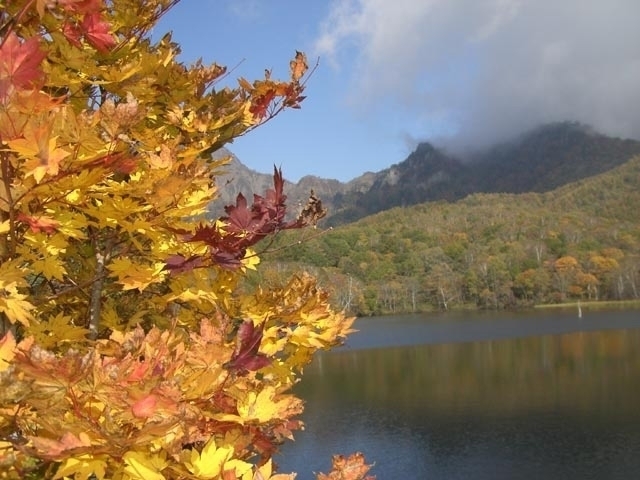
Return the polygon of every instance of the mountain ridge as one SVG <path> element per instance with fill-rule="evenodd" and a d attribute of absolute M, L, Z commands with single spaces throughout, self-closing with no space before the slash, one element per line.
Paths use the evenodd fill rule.
<path fill-rule="evenodd" d="M 540 126 L 509 141 L 463 157 L 451 155 L 428 142 L 421 143 L 403 160 L 377 172 L 368 172 L 347 182 L 307 175 L 296 182 L 285 182 L 285 188 L 291 213 L 295 214 L 305 203 L 312 188 L 330 210 L 326 223 L 331 226 L 349 223 L 369 215 L 398 206 L 407 206 L 437 200 L 455 201 L 474 193 L 516 193 L 549 191 L 566 184 L 608 171 L 622 164 L 634 155 L 640 154 L 640 141 L 610 137 L 600 133 L 585 125 L 575 122 L 558 122 Z M 212 214 L 223 212 L 223 205 L 234 203 L 237 194 L 262 193 L 273 184 L 272 175 L 259 173 L 246 167 L 230 151 L 226 150 L 216 155 L 231 155 L 231 162 L 224 168 L 227 172 L 218 177 L 221 196 L 211 207 Z"/>

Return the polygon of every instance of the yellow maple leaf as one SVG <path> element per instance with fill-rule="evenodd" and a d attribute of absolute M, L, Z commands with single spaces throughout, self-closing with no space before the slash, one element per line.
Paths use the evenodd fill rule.
<path fill-rule="evenodd" d="M 52 480 L 72 477 L 76 480 L 86 480 L 95 478 L 101 480 L 105 478 L 107 462 L 103 456 L 95 457 L 91 454 L 82 454 L 67 458 L 62 462 Z"/>
<path fill-rule="evenodd" d="M 251 464 L 235 458 L 234 458 L 224 463 L 224 474 L 223 478 L 231 478 L 240 479 L 244 480 L 246 478 L 250 480 L 251 479 L 252 469 L 253 465 Z"/>
<path fill-rule="evenodd" d="M 26 326 L 28 326 L 33 319 L 31 312 L 35 307 L 29 302 L 24 299 L 28 296 L 17 293 L 17 291 L 10 285 L 3 288 L 9 291 L 11 296 L 7 297 L 0 296 L 0 312 L 4 313 L 12 324 L 18 322 Z"/>
<path fill-rule="evenodd" d="M 24 236 L 25 241 L 29 242 L 31 245 L 26 246 L 31 249 L 35 246 L 38 251 L 44 254 L 55 256 L 65 252 L 68 246 L 68 242 L 64 235 L 58 232 L 50 236 L 42 232 L 35 233 L 31 231 L 27 231 Z M 27 252 L 22 251 L 20 252 L 24 257 L 28 256 Z"/>
<path fill-rule="evenodd" d="M 130 451 L 124 454 L 123 459 L 125 463 L 124 471 L 125 479 L 134 480 L 165 480 L 165 476 L 160 472 L 169 464 L 163 454 L 150 454 L 134 451 Z"/>
<path fill-rule="evenodd" d="M 198 215 L 206 212 L 208 207 L 215 196 L 216 190 L 215 188 L 209 188 L 201 187 L 191 191 L 183 192 L 178 205 L 179 209 L 188 209 L 191 213 L 191 215 Z"/>
<path fill-rule="evenodd" d="M 32 267 L 34 271 L 42 273 L 48 280 L 55 279 L 62 281 L 67 272 L 63 264 L 58 257 L 48 256 L 48 255 L 32 263 Z"/>
<path fill-rule="evenodd" d="M 199 289 L 195 288 L 187 288 L 175 294 L 171 295 L 167 298 L 167 302 L 171 301 L 180 300 L 187 302 L 196 301 L 205 301 L 209 302 L 214 305 L 218 297 L 213 291 Z"/>
<path fill-rule="evenodd" d="M 246 396 L 239 401 L 237 408 L 239 416 L 245 421 L 252 420 L 256 420 L 261 423 L 266 423 L 274 419 L 282 419 L 291 416 L 289 412 L 301 411 L 301 401 L 292 395 L 282 395 L 276 398 L 276 392 L 273 386 L 267 385 L 257 394 L 253 391 L 249 391 Z"/>
<path fill-rule="evenodd" d="M 192 450 L 189 458 L 184 463 L 188 470 L 199 478 L 206 480 L 217 478 L 221 473 L 226 462 L 230 459 L 233 454 L 234 449 L 232 446 L 224 447 L 225 446 L 217 447 L 213 437 L 207 443 L 200 454 L 196 449 Z"/>
<path fill-rule="evenodd" d="M 84 216 L 71 212 L 55 212 L 55 218 L 59 223 L 57 230 L 66 237 L 70 237 L 78 239 L 86 239 L 86 234 L 83 230 L 87 225 L 87 220 Z"/>
<path fill-rule="evenodd" d="M 191 184 L 190 178 L 181 176 L 176 174 L 172 174 L 158 180 L 154 184 L 154 188 L 147 198 L 149 203 L 156 208 L 165 210 L 167 206 L 175 204 L 182 194 Z M 166 212 L 170 213 L 171 209 Z"/>
<path fill-rule="evenodd" d="M 116 258 L 109 264 L 108 269 L 112 272 L 112 276 L 117 277 L 118 283 L 122 284 L 124 290 L 139 289 L 137 290 L 142 291 L 152 283 L 162 282 L 168 273 L 164 268 L 166 264 L 159 262 L 152 265 L 145 265 L 133 263 L 129 258 Z"/>
<path fill-rule="evenodd" d="M 73 325 L 71 321 L 71 317 L 59 313 L 54 317 L 28 327 L 29 334 L 33 336 L 42 347 L 46 348 L 50 348 L 54 347 L 62 342 L 79 342 L 84 341 L 89 330 L 85 328 Z"/>
<path fill-rule="evenodd" d="M 273 469 L 272 460 L 270 457 L 269 460 L 264 464 L 256 469 L 256 471 L 253 477 L 254 480 L 267 480 L 271 478 L 272 473 Z"/>
<path fill-rule="evenodd" d="M 241 261 L 243 269 L 257 270 L 257 265 L 261 262 L 259 257 L 252 249 L 247 249 L 246 253 L 243 259 Z"/>
<path fill-rule="evenodd" d="M 28 272 L 19 260 L 11 260 L 0 264 L 0 290 L 7 290 L 5 296 L 11 293 L 16 292 L 18 287 L 26 287 L 27 285 L 25 278 Z"/>
<path fill-rule="evenodd" d="M 271 458 L 265 463 L 256 469 L 255 473 L 250 477 L 247 478 L 250 480 L 295 480 L 296 475 L 295 473 L 287 474 L 280 474 L 272 475 L 273 469 L 272 460 Z"/>

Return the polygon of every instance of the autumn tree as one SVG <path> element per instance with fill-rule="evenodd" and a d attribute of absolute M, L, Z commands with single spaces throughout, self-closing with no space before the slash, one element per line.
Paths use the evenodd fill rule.
<path fill-rule="evenodd" d="M 559 258 L 553 262 L 553 276 L 558 291 L 562 297 L 563 300 L 567 294 L 572 292 L 570 286 L 574 285 L 576 274 L 581 271 L 580 265 L 577 259 L 572 256 L 566 255 Z"/>
<path fill-rule="evenodd" d="M 335 345 L 350 331 L 351 319 L 328 308 L 327 297 L 304 272 L 271 289 L 238 290 L 245 273 L 259 264 L 259 241 L 284 230 L 313 225 L 324 212 L 308 207 L 299 218 L 288 218 L 282 173 L 275 169 L 273 189 L 249 199 L 242 195 L 215 221 L 198 220 L 216 196 L 215 178 L 226 160 L 212 160 L 212 152 L 302 102 L 307 63 L 304 54 L 297 51 L 286 82 L 272 79 L 270 72 L 253 82 L 240 78 L 236 85 L 224 86 L 228 74 L 224 67 L 199 61 L 189 67 L 178 60 L 179 47 L 168 34 L 155 41 L 149 34 L 154 25 L 178 0 L 16 0 L 0 2 L 0 319 L 3 336 L 0 342 L 0 469 L 3 478 L 148 479 L 285 479 L 294 475 L 276 475 L 271 456 L 279 444 L 301 426 L 302 401 L 288 392 L 315 351 Z M 354 455 L 342 463 L 368 470 L 361 458 Z"/>
<path fill-rule="evenodd" d="M 547 293 L 549 291 L 551 280 L 549 272 L 543 268 L 530 268 L 517 274 L 514 280 L 514 290 L 527 301 L 539 302 L 544 300 Z"/>
<path fill-rule="evenodd" d="M 619 271 L 620 267 L 619 262 L 624 258 L 624 254 L 619 249 L 611 248 L 607 248 L 597 253 L 593 253 L 590 257 L 588 263 L 590 269 L 595 277 L 599 280 L 599 284 L 604 286 L 605 288 L 610 287 L 613 291 L 617 290 L 611 286 L 615 283 L 614 278 L 619 277 Z"/>

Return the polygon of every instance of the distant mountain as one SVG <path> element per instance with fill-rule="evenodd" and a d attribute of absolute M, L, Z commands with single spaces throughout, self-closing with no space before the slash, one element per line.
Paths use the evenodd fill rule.
<path fill-rule="evenodd" d="M 463 160 L 449 155 L 426 143 L 421 144 L 402 162 L 375 174 L 375 179 L 369 191 L 357 193 L 350 191 L 335 199 L 333 203 L 334 210 L 328 222 L 333 225 L 347 223 L 377 212 L 398 206 L 406 206 L 431 201 L 444 200 L 453 201 L 474 193 L 508 193 L 545 192 L 575 181 L 605 172 L 622 164 L 635 155 L 640 154 L 640 142 L 609 137 L 594 131 L 589 127 L 573 122 L 561 122 L 542 126 L 511 141 L 471 155 Z"/>
<path fill-rule="evenodd" d="M 328 224 L 335 225 L 347 223 L 390 208 L 440 200 L 454 201 L 473 193 L 514 193 L 550 191 L 560 186 L 613 169 L 640 152 L 640 141 L 608 137 L 584 125 L 573 122 L 562 122 L 542 126 L 506 143 L 469 155 L 463 159 L 448 154 L 428 143 L 422 143 L 403 161 L 379 172 L 369 172 L 347 183 L 308 176 L 295 183 L 286 182 L 285 187 L 291 211 L 298 205 L 304 205 L 312 188 L 329 209 Z M 222 211 L 222 205 L 234 202 L 239 190 L 245 194 L 262 193 L 272 186 L 272 176 L 250 170 L 234 157 L 224 176 L 219 177 L 222 199 L 211 208 Z"/>
<path fill-rule="evenodd" d="M 226 149 L 222 149 L 213 156 L 218 157 L 231 157 L 230 163 L 222 168 L 223 174 L 216 177 L 217 184 L 220 196 L 209 208 L 210 214 L 213 218 L 224 215 L 224 206 L 236 203 L 237 194 L 242 193 L 250 203 L 254 194 L 264 195 L 267 190 L 273 188 L 273 174 L 260 173 L 245 166 L 233 153 Z M 302 208 L 306 204 L 312 189 L 323 202 L 329 201 L 349 188 L 352 183 L 345 183 L 331 179 L 324 179 L 314 176 L 305 176 L 297 182 L 290 182 L 286 180 L 286 172 L 282 172 L 285 177 L 285 191 L 288 209 L 291 215 L 296 216 Z M 365 190 L 369 188 L 369 184 Z"/>
<path fill-rule="evenodd" d="M 464 174 L 467 168 L 461 161 L 437 149 L 428 143 L 422 143 L 402 162 L 369 176 L 370 187 L 357 190 L 348 188 L 345 192 L 334 197 L 329 203 L 333 209 L 328 221 L 332 225 L 347 223 L 377 212 L 398 206 L 407 206 L 434 200 L 455 200 L 463 197 L 469 193 L 458 181 Z"/>
<path fill-rule="evenodd" d="M 633 140 L 624 140 L 603 135 L 584 125 L 574 122 L 565 122 L 545 125 L 533 130 L 510 142 L 492 148 L 475 156 L 465 177 L 465 181 L 472 182 L 474 190 L 480 192 L 502 192 L 513 193 L 549 191 L 582 178 L 593 176 L 610 170 L 622 164 L 640 152 L 640 142 Z"/>

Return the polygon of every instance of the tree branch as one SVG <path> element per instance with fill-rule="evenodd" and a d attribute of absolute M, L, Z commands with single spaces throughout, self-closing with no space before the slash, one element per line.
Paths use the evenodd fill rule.
<path fill-rule="evenodd" d="M 114 243 L 112 236 L 107 241 L 103 251 L 101 252 L 96 238 L 95 247 L 96 269 L 94 279 L 91 288 L 89 308 L 89 317 L 88 326 L 90 339 L 94 340 L 98 338 L 100 323 L 102 300 L 102 293 L 105 277 L 106 264 L 111 257 L 111 253 Z"/>

